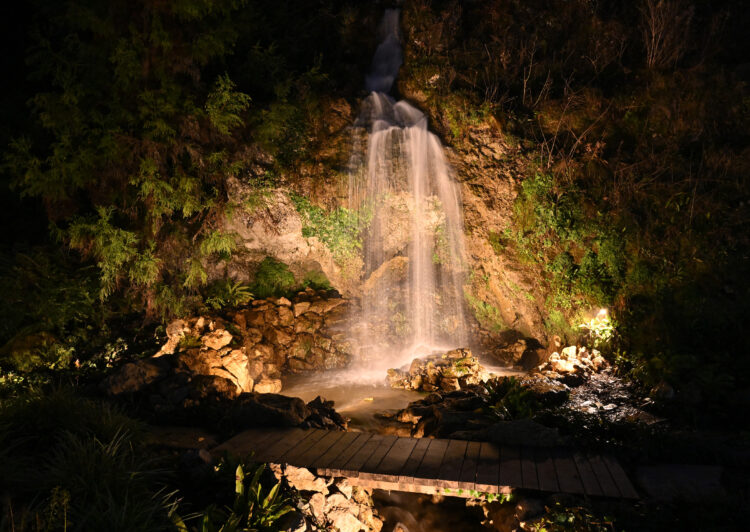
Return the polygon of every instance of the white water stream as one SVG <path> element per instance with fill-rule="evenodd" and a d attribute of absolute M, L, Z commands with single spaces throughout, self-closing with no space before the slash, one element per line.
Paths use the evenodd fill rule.
<path fill-rule="evenodd" d="M 392 88 L 402 61 L 399 33 L 399 11 L 391 8 L 385 14 L 381 28 L 381 41 L 374 55 L 371 72 L 366 79 L 368 94 L 355 127 L 366 130 L 366 142 L 354 149 L 348 201 L 352 209 L 368 209 L 372 216 L 363 244 L 364 278 L 360 309 L 354 319 L 352 339 L 356 357 L 361 363 L 357 370 L 359 377 L 382 380 L 388 367 L 399 367 L 416 357 L 464 346 L 468 339 L 463 292 L 464 262 L 463 222 L 458 184 L 453 180 L 439 139 L 428 131 L 426 115 L 405 101 L 397 101 L 387 94 Z"/>
<path fill-rule="evenodd" d="M 391 389 L 385 382 L 388 368 L 402 367 L 414 358 L 468 345 L 468 333 L 463 292 L 464 264 L 463 220 L 458 185 L 453 179 L 439 139 L 428 131 L 426 115 L 405 101 L 397 101 L 389 95 L 402 62 L 399 34 L 399 11 L 388 9 L 381 26 L 381 41 L 374 55 L 371 71 L 365 81 L 370 94 L 363 102 L 361 113 L 353 128 L 353 145 L 349 189 L 349 208 L 371 212 L 371 220 L 364 235 L 363 250 L 364 266 L 362 295 L 359 306 L 351 317 L 350 343 L 355 358 L 350 369 L 311 376 L 288 377 L 283 393 L 310 400 L 319 395 L 335 402 L 336 411 L 352 418 L 352 425 L 365 430 L 378 430 L 375 412 L 402 408 L 421 397 L 418 393 Z M 513 373 L 506 368 L 487 368 L 499 375 Z"/>

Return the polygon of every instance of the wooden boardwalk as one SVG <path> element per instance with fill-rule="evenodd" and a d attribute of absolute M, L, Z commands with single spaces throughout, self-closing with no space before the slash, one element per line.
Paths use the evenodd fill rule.
<path fill-rule="evenodd" d="M 499 446 L 491 443 L 460 440 L 400 437 L 361 432 L 269 428 L 249 430 L 238 435 L 212 450 L 215 455 L 227 453 L 240 456 L 252 453 L 258 461 L 316 469 L 318 474 L 324 476 L 346 477 L 354 484 L 376 488 L 425 493 L 442 493 L 468 496 L 472 490 L 490 493 L 509 493 L 513 488 L 579 494 L 591 496 L 637 499 L 638 495 L 619 463 L 611 457 L 586 454 L 562 448 Z"/>

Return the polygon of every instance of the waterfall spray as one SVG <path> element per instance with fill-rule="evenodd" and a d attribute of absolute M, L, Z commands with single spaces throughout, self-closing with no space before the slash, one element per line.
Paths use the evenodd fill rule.
<path fill-rule="evenodd" d="M 463 294 L 464 264 L 463 224 L 459 189 L 452 177 L 439 139 L 427 129 L 427 116 L 407 102 L 397 101 L 389 95 L 402 62 L 397 9 L 386 10 L 381 29 L 381 39 L 365 84 L 370 93 L 363 103 L 362 110 L 355 126 L 367 139 L 358 145 L 365 153 L 353 152 L 349 191 L 350 208 L 371 209 L 371 221 L 364 234 L 363 251 L 364 264 L 361 303 L 353 322 L 351 341 L 360 364 L 356 371 L 363 376 L 382 380 L 385 368 L 403 365 L 413 358 L 464 345 L 468 341 Z"/>

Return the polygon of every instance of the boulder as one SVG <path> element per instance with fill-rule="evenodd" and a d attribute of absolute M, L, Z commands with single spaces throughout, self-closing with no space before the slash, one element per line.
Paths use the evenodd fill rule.
<path fill-rule="evenodd" d="M 294 317 L 298 317 L 304 313 L 310 308 L 311 304 L 309 301 L 302 301 L 295 303 L 293 308 L 294 310 Z"/>
<path fill-rule="evenodd" d="M 295 317 L 293 311 L 289 308 L 284 306 L 278 308 L 278 322 L 280 326 L 285 327 L 289 327 L 294 325 L 294 321 Z"/>
<path fill-rule="evenodd" d="M 231 343 L 233 337 L 226 329 L 217 329 L 203 336 L 201 340 L 202 344 L 205 349 L 219 350 Z"/>
<path fill-rule="evenodd" d="M 287 426 L 292 427 L 300 425 L 312 412 L 302 399 L 289 397 L 272 393 L 261 394 L 256 392 L 242 394 L 236 399 L 235 412 L 236 417 L 246 426 Z"/>
<path fill-rule="evenodd" d="M 222 399 L 226 400 L 235 398 L 239 393 L 237 386 L 229 379 L 214 375 L 196 375 L 191 380 L 188 394 L 190 398 L 195 400 L 218 399 Z"/>
<path fill-rule="evenodd" d="M 327 519 L 333 528 L 339 532 L 360 532 L 364 530 L 370 530 L 367 526 L 359 520 L 347 510 L 334 510 L 327 514 Z"/>
<path fill-rule="evenodd" d="M 222 365 L 230 374 L 232 374 L 241 390 L 249 392 L 253 390 L 253 381 L 256 376 L 251 375 L 249 362 L 248 358 L 242 350 L 236 349 L 231 351 L 221 359 Z"/>
<path fill-rule="evenodd" d="M 263 394 L 269 394 L 267 393 L 276 394 L 282 390 L 282 381 L 279 379 L 275 379 L 265 376 L 263 376 L 259 381 L 255 383 L 254 390 L 255 392 Z"/>
<path fill-rule="evenodd" d="M 325 479 L 315 476 L 309 469 L 287 465 L 284 469 L 284 477 L 290 486 L 300 491 L 313 491 L 319 494 L 325 495 L 329 493 L 328 489 L 328 485 Z M 325 506 L 323 512 L 325 514 Z"/>
<path fill-rule="evenodd" d="M 191 331 L 187 326 L 185 321 L 177 319 L 167 325 L 166 332 L 168 340 L 167 341 L 156 355 L 157 356 L 174 353 L 180 342 L 185 335 Z"/>
<path fill-rule="evenodd" d="M 148 385 L 165 376 L 169 370 L 168 364 L 158 359 L 145 359 L 140 361 L 125 364 L 116 372 L 111 375 L 102 383 L 102 387 L 105 392 L 110 395 L 119 395 L 125 393 L 133 393 L 138 391 Z"/>

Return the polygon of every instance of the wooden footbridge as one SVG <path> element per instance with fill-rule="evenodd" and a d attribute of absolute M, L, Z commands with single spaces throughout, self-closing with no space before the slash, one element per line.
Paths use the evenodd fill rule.
<path fill-rule="evenodd" d="M 361 432 L 269 428 L 249 430 L 238 435 L 212 450 L 213 454 L 247 455 L 252 452 L 258 461 L 315 469 L 320 476 L 347 477 L 352 484 L 375 488 L 423 493 L 440 493 L 469 496 L 470 492 L 509 493 L 513 488 L 579 494 L 591 496 L 637 499 L 638 495 L 619 463 L 613 457 L 586 454 L 563 448 L 500 446 L 491 443 L 460 440 L 400 437 Z"/>

